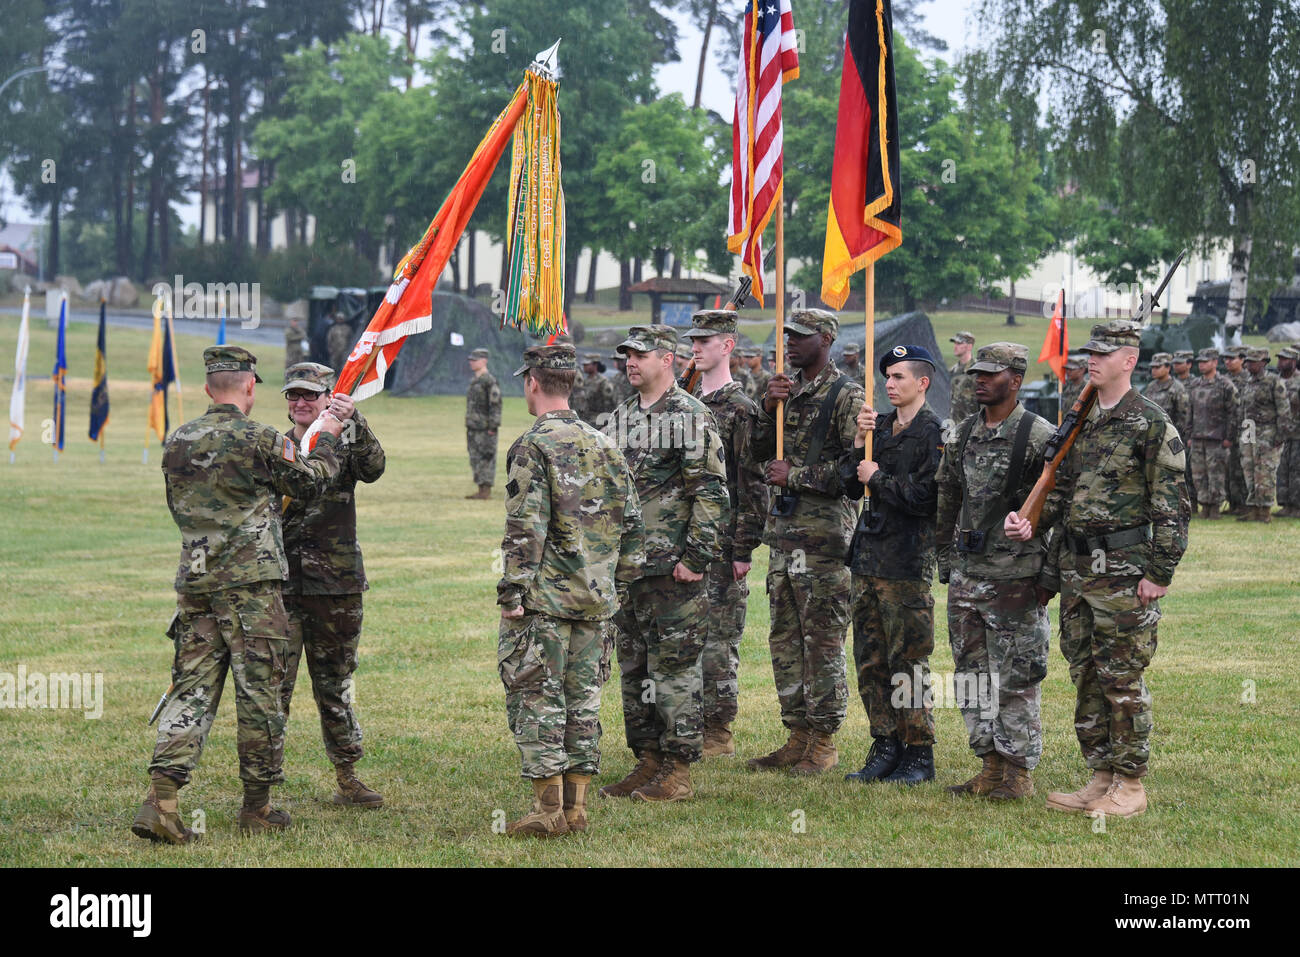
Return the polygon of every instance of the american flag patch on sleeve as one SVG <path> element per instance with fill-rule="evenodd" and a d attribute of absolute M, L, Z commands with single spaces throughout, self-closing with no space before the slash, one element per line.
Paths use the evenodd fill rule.
<path fill-rule="evenodd" d="M 296 446 L 292 439 L 287 437 L 282 437 L 282 442 L 281 455 L 284 460 L 291 463 L 296 461 Z"/>

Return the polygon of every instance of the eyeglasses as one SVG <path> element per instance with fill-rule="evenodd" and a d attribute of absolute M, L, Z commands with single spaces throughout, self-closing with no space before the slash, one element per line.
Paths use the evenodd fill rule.
<path fill-rule="evenodd" d="M 285 393 L 285 397 L 289 402 L 306 401 L 314 401 L 322 396 L 324 392 L 311 392 L 300 390 L 292 390 Z"/>

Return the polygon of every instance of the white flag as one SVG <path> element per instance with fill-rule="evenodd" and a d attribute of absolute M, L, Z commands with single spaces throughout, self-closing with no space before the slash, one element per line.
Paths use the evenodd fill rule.
<path fill-rule="evenodd" d="M 9 413 L 9 447 L 12 452 L 24 432 L 25 396 L 25 376 L 29 344 L 30 288 L 25 293 L 20 327 L 15 358 L 15 373 Z"/>

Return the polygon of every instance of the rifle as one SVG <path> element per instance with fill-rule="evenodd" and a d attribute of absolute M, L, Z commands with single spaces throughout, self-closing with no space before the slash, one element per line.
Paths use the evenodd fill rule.
<path fill-rule="evenodd" d="M 745 305 L 749 298 L 749 294 L 752 287 L 752 278 L 742 274 L 730 298 L 723 308 L 729 311 L 736 311 Z M 702 370 L 697 370 L 695 360 L 693 357 L 676 382 L 678 386 L 693 395 L 702 376 Z"/>
<path fill-rule="evenodd" d="M 1088 382 L 1054 434 L 1045 447 L 1043 471 L 1018 512 L 1020 518 L 1028 520 L 1036 533 L 1047 495 L 1055 488 L 1057 472 L 1078 435 L 1079 428 L 1087 416 L 1096 400 L 1096 389 L 1092 383 Z M 1186 253 L 1184 248 L 1169 268 L 1153 295 L 1143 297 L 1131 318 L 1142 323 L 1154 312 L 1160 297 Z"/>

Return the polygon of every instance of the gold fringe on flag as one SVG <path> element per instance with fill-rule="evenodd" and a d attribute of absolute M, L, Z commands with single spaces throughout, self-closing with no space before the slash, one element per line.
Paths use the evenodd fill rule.
<path fill-rule="evenodd" d="M 507 228 L 508 281 L 502 325 L 509 323 L 538 337 L 567 330 L 564 314 L 565 234 L 565 206 L 561 181 L 560 118 L 557 99 L 558 82 L 530 68 L 526 74 L 527 106 L 514 132 Z"/>

